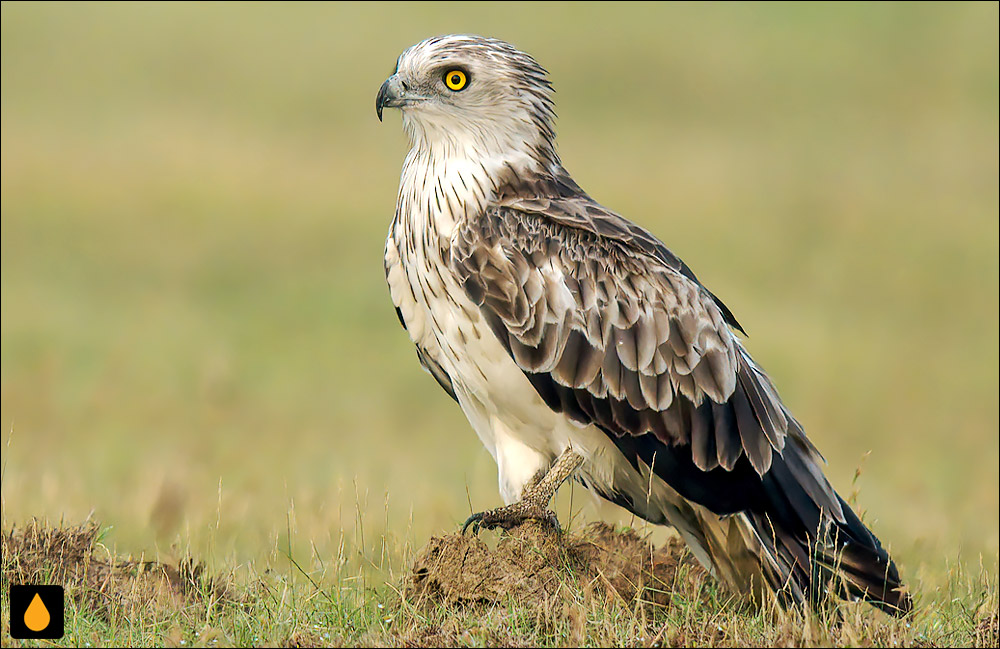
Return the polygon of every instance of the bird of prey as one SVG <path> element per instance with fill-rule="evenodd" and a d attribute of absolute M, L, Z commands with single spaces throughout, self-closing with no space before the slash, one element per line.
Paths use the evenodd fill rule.
<path fill-rule="evenodd" d="M 887 551 L 822 475 L 822 457 L 779 397 L 772 381 L 750 356 L 736 332 L 744 332 L 731 311 L 656 236 L 593 200 L 569 175 L 556 151 L 552 86 L 545 71 L 533 58 L 500 39 L 450 34 L 425 40 L 404 51 L 376 96 L 378 119 L 386 108 L 399 108 L 411 146 L 403 164 L 395 214 L 386 241 L 384 265 L 392 301 L 423 366 L 459 405 L 497 464 L 503 507 L 473 515 L 465 525 L 509 528 L 529 518 L 557 521 L 547 505 L 558 486 L 569 476 L 604 498 L 655 524 L 673 525 L 705 568 L 736 591 L 760 602 L 771 593 L 784 604 L 818 603 L 831 594 L 868 601 L 897 616 L 910 611 L 912 602 Z"/>

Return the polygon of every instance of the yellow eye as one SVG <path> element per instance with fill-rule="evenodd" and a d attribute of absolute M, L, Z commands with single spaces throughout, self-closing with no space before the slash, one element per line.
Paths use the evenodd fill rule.
<path fill-rule="evenodd" d="M 468 82 L 468 77 L 464 71 L 458 69 L 454 69 L 446 72 L 444 76 L 445 85 L 452 91 L 459 91 L 465 88 Z"/>

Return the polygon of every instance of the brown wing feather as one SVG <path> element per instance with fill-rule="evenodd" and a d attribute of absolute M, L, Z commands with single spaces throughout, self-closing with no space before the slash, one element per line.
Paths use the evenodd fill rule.
<path fill-rule="evenodd" d="M 560 389 L 541 388 L 542 380 L 533 380 L 547 404 L 584 423 L 595 423 L 618 435 L 654 434 L 666 444 L 691 444 L 696 464 L 705 471 L 720 465 L 729 471 L 744 453 L 760 475 L 769 469 L 773 451 L 782 449 L 788 425 L 770 382 L 764 384 L 727 324 L 731 315 L 662 244 L 645 231 L 583 197 L 567 199 L 531 199 L 492 207 L 481 218 L 464 222 L 453 239 L 451 261 L 469 296 L 480 305 L 489 324 L 521 369 L 530 376 L 548 376 Z M 698 408 L 706 399 L 719 408 Z"/>

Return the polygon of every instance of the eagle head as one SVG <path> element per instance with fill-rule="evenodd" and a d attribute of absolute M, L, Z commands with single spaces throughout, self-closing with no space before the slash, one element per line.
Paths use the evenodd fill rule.
<path fill-rule="evenodd" d="M 545 70 L 531 56 L 500 40 L 471 35 L 447 35 L 428 39 L 411 46 L 399 56 L 394 73 L 381 85 L 376 100 L 376 112 L 381 122 L 384 108 L 400 108 L 404 126 L 415 148 L 436 150 L 483 155 L 502 152 L 521 151 L 536 159 L 554 160 L 554 142 L 552 88 Z"/>

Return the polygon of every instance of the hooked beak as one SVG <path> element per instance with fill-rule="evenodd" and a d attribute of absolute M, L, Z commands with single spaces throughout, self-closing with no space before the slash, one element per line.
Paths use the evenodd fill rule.
<path fill-rule="evenodd" d="M 407 95 L 407 90 L 403 83 L 395 73 L 385 81 L 380 88 L 376 98 L 375 106 L 377 115 L 380 122 L 382 121 L 382 115 L 384 107 L 402 107 L 407 100 L 416 98 L 411 95 Z"/>

